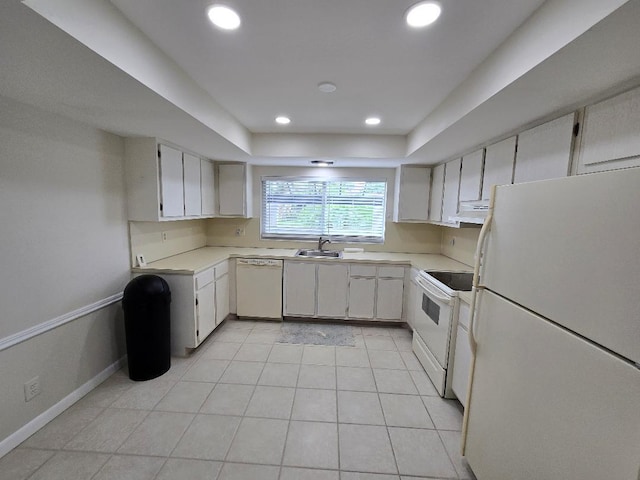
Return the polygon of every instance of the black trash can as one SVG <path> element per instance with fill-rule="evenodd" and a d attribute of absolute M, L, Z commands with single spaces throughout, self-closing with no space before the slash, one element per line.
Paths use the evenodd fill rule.
<path fill-rule="evenodd" d="M 133 381 L 148 380 L 158 377 L 168 371 L 171 365 L 170 346 L 170 309 L 171 295 L 169 287 L 165 280 L 155 275 L 142 275 L 131 280 L 125 288 L 122 302 L 124 311 L 126 342 L 128 358 L 129 376 Z"/>

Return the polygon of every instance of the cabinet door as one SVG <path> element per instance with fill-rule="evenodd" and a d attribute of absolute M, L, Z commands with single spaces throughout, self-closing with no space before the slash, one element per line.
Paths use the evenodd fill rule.
<path fill-rule="evenodd" d="M 335 265 L 318 264 L 317 305 L 317 316 L 321 317 L 340 318 L 345 318 L 347 314 L 348 269 L 347 265 Z"/>
<path fill-rule="evenodd" d="M 457 212 L 460 177 L 461 159 L 456 160 L 445 163 L 445 174 L 442 213 L 442 222 L 451 223 L 450 217 L 455 216 Z"/>
<path fill-rule="evenodd" d="M 390 279 L 378 278 L 376 310 L 376 318 L 388 320 L 402 320 L 403 300 L 404 279 Z"/>
<path fill-rule="evenodd" d="M 579 174 L 631 167 L 640 165 L 640 87 L 591 106 L 586 107 L 577 172 Z"/>
<path fill-rule="evenodd" d="M 420 222 L 427 222 L 428 215 L 431 168 L 420 166 L 404 166 L 398 167 L 398 179 L 396 186 L 394 212 L 394 221 L 399 222 L 405 221 Z"/>
<path fill-rule="evenodd" d="M 180 217 L 184 216 L 184 198 L 183 175 L 182 152 L 162 144 L 160 146 L 160 175 L 161 193 L 162 217 Z"/>
<path fill-rule="evenodd" d="M 201 173 L 201 212 L 203 216 L 211 216 L 215 215 L 215 167 L 212 161 L 202 159 L 200 163 Z"/>
<path fill-rule="evenodd" d="M 351 318 L 370 319 L 374 319 L 375 296 L 376 278 L 355 278 L 351 277 L 349 283 L 349 303 L 348 316 Z"/>
<path fill-rule="evenodd" d="M 430 197 L 429 220 L 438 222 L 442 220 L 442 212 L 443 196 L 444 184 L 445 164 L 437 165 L 433 170 L 432 182 L 431 186 Z"/>
<path fill-rule="evenodd" d="M 569 174 L 575 114 L 573 113 L 519 134 L 514 174 L 514 183 L 526 182 L 564 177 Z"/>
<path fill-rule="evenodd" d="M 455 337 L 455 350 L 453 366 L 452 382 L 451 387 L 453 391 L 462 405 L 466 407 L 466 400 L 471 362 L 472 355 L 469 342 L 468 331 L 470 308 L 465 302 L 460 302 L 459 314 L 457 331 L 452 333 Z"/>
<path fill-rule="evenodd" d="M 215 281 L 215 313 L 216 319 L 215 324 L 218 325 L 229 315 L 229 275 L 224 275 Z"/>
<path fill-rule="evenodd" d="M 212 282 L 196 291 L 196 304 L 197 326 L 197 337 L 198 343 L 202 342 L 213 330 L 216 326 L 215 305 L 215 283 Z"/>
<path fill-rule="evenodd" d="M 201 207 L 201 165 L 200 158 L 184 153 L 183 156 L 184 194 L 184 204 L 185 216 L 200 216 L 202 212 Z"/>
<path fill-rule="evenodd" d="M 462 160 L 462 164 L 459 199 L 460 202 L 469 201 L 476 201 L 481 199 L 482 170 L 484 159 L 484 149 L 479 150 L 464 156 Z"/>
<path fill-rule="evenodd" d="M 220 215 L 233 216 L 245 216 L 245 174 L 246 164 L 221 164 L 219 167 L 219 211 Z"/>
<path fill-rule="evenodd" d="M 285 262 L 284 267 L 284 314 L 287 316 L 315 316 L 316 283 L 316 265 L 311 263 L 293 262 Z"/>
<path fill-rule="evenodd" d="M 482 188 L 482 199 L 489 199 L 492 185 L 503 185 L 512 183 L 516 144 L 516 137 L 514 136 L 502 141 L 487 147 L 485 157 L 484 172 Z"/>

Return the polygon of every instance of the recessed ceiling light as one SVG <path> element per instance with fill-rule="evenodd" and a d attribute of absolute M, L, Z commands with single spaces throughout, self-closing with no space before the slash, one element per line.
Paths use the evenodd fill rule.
<path fill-rule="evenodd" d="M 286 125 L 290 123 L 291 121 L 289 117 L 283 116 L 279 116 L 275 118 L 276 123 L 277 123 L 281 125 Z"/>
<path fill-rule="evenodd" d="M 316 166 L 325 167 L 327 167 L 333 165 L 334 162 L 332 161 L 316 160 L 312 160 L 310 163 Z"/>
<path fill-rule="evenodd" d="M 417 28 L 428 26 L 437 20 L 441 13 L 441 8 L 438 3 L 431 1 L 417 3 L 408 9 L 405 16 L 407 24 L 412 27 Z"/>
<path fill-rule="evenodd" d="M 370 117 L 365 120 L 366 125 L 373 126 L 379 125 L 381 123 L 381 119 L 378 117 Z"/>
<path fill-rule="evenodd" d="M 322 82 L 318 84 L 318 88 L 321 92 L 326 93 L 331 93 L 335 92 L 337 88 L 335 84 L 331 82 Z"/>
<path fill-rule="evenodd" d="M 216 27 L 226 30 L 235 30 L 240 26 L 241 22 L 239 15 L 232 9 L 226 6 L 218 4 L 214 4 L 209 9 L 207 13 L 210 20 Z"/>

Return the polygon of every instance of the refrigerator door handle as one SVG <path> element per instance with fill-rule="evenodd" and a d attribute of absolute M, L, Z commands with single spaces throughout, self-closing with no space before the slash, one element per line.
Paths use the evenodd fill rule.
<path fill-rule="evenodd" d="M 484 244 L 492 223 L 496 189 L 496 185 L 492 185 L 489 206 L 485 221 L 481 229 L 476 247 L 472 288 L 472 296 L 469 315 L 468 337 L 471 349 L 471 361 L 466 399 L 466 407 L 464 411 L 461 444 L 461 453 L 464 457 L 465 452 L 468 426 L 468 421 L 471 404 L 472 389 L 476 357 L 477 343 L 474 332 L 474 328 L 475 324 L 474 320 L 477 308 L 479 283 L 479 275 Z"/>
<path fill-rule="evenodd" d="M 479 277 L 483 252 L 485 240 L 490 229 L 493 216 L 494 199 L 495 193 L 495 184 L 491 190 L 491 197 L 487 216 L 479 234 L 474 260 L 474 271 L 472 285 L 472 300 L 471 298 L 469 325 L 469 340 L 472 353 L 475 357 L 477 343 L 474 332 L 474 320 L 477 307 L 477 293 L 479 288 Z"/>

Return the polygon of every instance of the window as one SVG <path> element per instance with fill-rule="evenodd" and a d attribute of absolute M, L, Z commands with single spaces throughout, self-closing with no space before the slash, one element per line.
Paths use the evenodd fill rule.
<path fill-rule="evenodd" d="M 370 181 L 337 179 L 279 178 L 262 178 L 262 189 L 261 238 L 280 239 L 314 240 L 321 236 L 326 236 L 335 241 L 352 242 L 383 243 L 384 239 L 386 193 L 386 181 Z"/>

